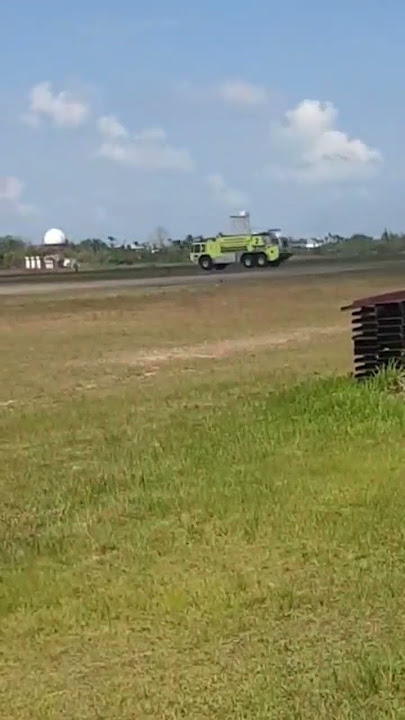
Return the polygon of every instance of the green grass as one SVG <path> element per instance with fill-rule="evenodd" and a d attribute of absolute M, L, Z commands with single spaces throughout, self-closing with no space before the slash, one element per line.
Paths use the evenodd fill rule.
<path fill-rule="evenodd" d="M 289 387 L 265 384 L 257 377 L 239 384 L 223 376 L 214 383 L 208 374 L 197 383 L 176 383 L 163 394 L 129 384 L 104 393 L 79 393 L 33 407 L 7 407 L 0 410 L 1 508 L 0 536 L 1 562 L 0 688 L 2 692 L 1 718 L 128 718 L 252 720 L 405 718 L 405 522 L 405 398 L 388 379 L 362 386 L 346 378 L 308 379 Z"/>

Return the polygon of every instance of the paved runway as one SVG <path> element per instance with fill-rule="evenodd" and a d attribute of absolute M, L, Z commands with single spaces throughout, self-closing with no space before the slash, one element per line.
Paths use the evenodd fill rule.
<path fill-rule="evenodd" d="M 199 284 L 241 282 L 257 279 L 271 281 L 277 278 L 289 278 L 315 275 L 340 274 L 352 272 L 368 272 L 372 271 L 389 272 L 398 268 L 398 260 L 360 263 L 315 262 L 287 263 L 276 269 L 257 270 L 220 273 L 216 272 L 208 273 L 202 271 L 201 274 L 144 278 L 119 278 L 94 280 L 72 281 L 65 279 L 53 282 L 12 282 L 8 284 L 4 277 L 0 285 L 0 295 L 5 296 L 32 295 L 66 292 L 73 292 L 95 290 L 112 290 L 136 288 L 183 286 Z M 404 270 L 404 286 L 405 284 L 405 263 L 402 263 Z"/>

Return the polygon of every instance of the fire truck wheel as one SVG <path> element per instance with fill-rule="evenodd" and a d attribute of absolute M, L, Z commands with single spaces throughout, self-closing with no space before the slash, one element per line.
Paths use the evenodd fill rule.
<path fill-rule="evenodd" d="M 255 267 L 255 259 L 253 255 L 254 254 L 247 253 L 242 256 L 241 261 L 244 267 L 249 269 Z"/>
<path fill-rule="evenodd" d="M 256 257 L 256 261 L 257 267 L 262 268 L 266 267 L 268 263 L 267 257 L 266 257 L 265 253 L 258 253 Z"/>
<path fill-rule="evenodd" d="M 199 258 L 199 262 L 200 268 L 206 271 L 208 271 L 212 270 L 213 264 L 211 257 L 207 255 L 204 255 Z"/>

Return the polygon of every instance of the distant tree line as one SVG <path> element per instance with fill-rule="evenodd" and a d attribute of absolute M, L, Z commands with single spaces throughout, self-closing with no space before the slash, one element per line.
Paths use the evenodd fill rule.
<path fill-rule="evenodd" d="M 88 266 L 110 265 L 114 266 L 150 263 L 174 263 L 187 261 L 189 250 L 193 238 L 190 234 L 183 239 L 171 239 L 164 228 L 157 228 L 146 242 L 120 240 L 111 234 L 106 240 L 98 238 L 87 238 L 77 242 L 67 242 L 63 249 L 65 257 L 75 257 L 81 265 Z M 31 244 L 16 236 L 8 235 L 0 237 L 0 268 L 5 269 L 24 267 L 24 259 L 26 255 L 51 253 L 54 251 L 40 244 Z"/>
<path fill-rule="evenodd" d="M 375 238 L 365 234 L 360 233 L 356 233 L 348 237 L 330 233 L 324 238 L 322 243 L 308 252 L 314 255 L 345 257 L 360 257 L 364 256 L 385 257 L 396 257 L 405 253 L 405 233 L 395 233 L 385 230 L 379 238 Z"/>
<path fill-rule="evenodd" d="M 98 238 L 87 238 L 75 243 L 69 241 L 64 249 L 65 256 L 76 258 L 81 265 L 90 267 L 105 266 L 118 266 L 151 263 L 179 263 L 188 261 L 189 249 L 194 237 L 190 234 L 183 239 L 172 239 L 164 228 L 158 227 L 146 242 L 120 240 L 111 234 L 106 240 Z M 398 256 L 405 252 L 405 234 L 393 233 L 385 230 L 378 239 L 359 233 L 346 237 L 334 234 L 327 235 L 318 247 L 308 250 L 297 249 L 297 253 L 343 257 L 368 256 Z M 34 246 L 15 236 L 7 235 L 0 238 L 0 269 L 24 268 L 24 256 L 37 251 L 38 246 Z M 48 250 L 43 246 L 40 251 L 43 255 Z"/>

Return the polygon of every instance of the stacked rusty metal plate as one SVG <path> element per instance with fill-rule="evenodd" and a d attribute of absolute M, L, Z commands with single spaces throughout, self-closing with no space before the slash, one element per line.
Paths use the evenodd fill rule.
<path fill-rule="evenodd" d="M 352 310 L 352 334 L 354 357 L 354 374 L 357 379 L 366 378 L 376 374 L 380 370 L 389 367 L 405 368 L 405 290 L 355 300 L 351 305 L 342 307 L 342 310 Z"/>

